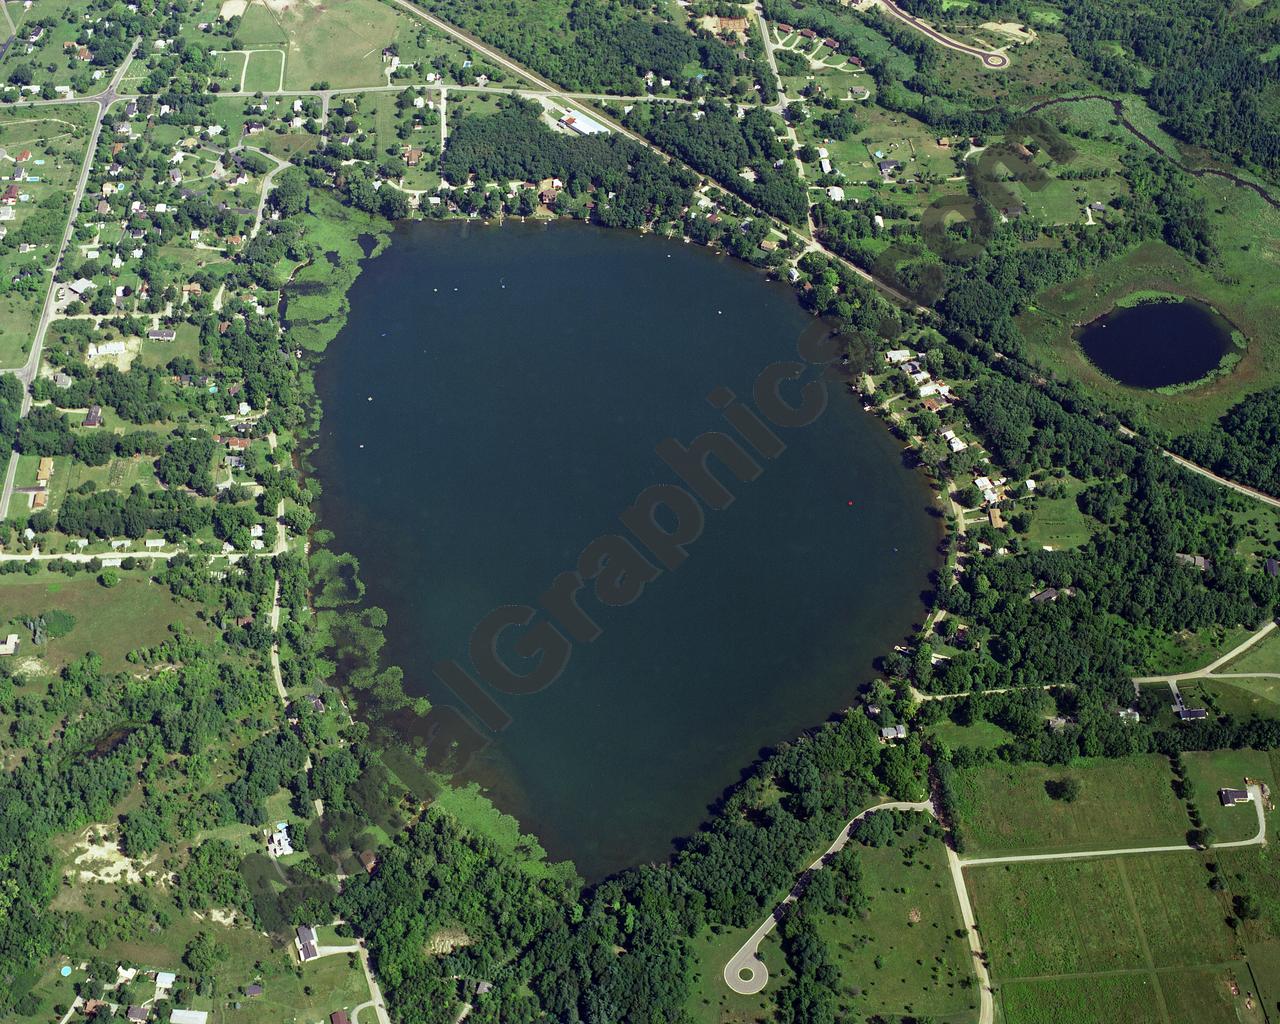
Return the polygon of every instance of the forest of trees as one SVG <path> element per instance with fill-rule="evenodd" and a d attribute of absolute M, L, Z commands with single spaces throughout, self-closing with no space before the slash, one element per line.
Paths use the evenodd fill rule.
<path fill-rule="evenodd" d="M 644 131 L 658 146 L 731 189 L 762 210 L 792 224 L 804 224 L 808 207 L 807 190 L 798 176 L 787 146 L 779 138 L 784 128 L 773 113 L 760 107 L 750 108 L 740 120 L 729 105 L 709 102 L 695 111 L 666 105 L 648 112 L 648 120 L 635 116 L 627 125 Z M 742 170 L 749 169 L 754 180 L 741 177 Z"/>
<path fill-rule="evenodd" d="M 1158 5 L 1119 4 L 1103 0 L 1063 0 L 1062 29 L 1075 52 L 1116 92 L 1141 92 L 1173 134 L 1224 159 L 1256 168 L 1275 180 L 1280 174 L 1280 113 L 1274 101 L 1275 66 L 1259 56 L 1280 41 L 1280 26 L 1264 6 L 1242 9 L 1211 0 L 1166 0 Z"/>
<path fill-rule="evenodd" d="M 517 6 L 504 0 L 432 0 L 423 5 L 456 25 L 460 25 L 561 86 L 584 91 L 609 91 L 626 95 L 644 91 L 643 75 L 652 72 L 682 87 L 695 83 L 700 89 L 728 90 L 736 73 L 749 70 L 729 47 L 709 34 L 695 35 L 652 14 L 647 3 L 620 3 L 607 0 L 574 0 L 566 5 L 542 1 Z M 689 84 L 688 66 L 698 66 L 701 79 Z"/>
<path fill-rule="evenodd" d="M 1274 496 L 1280 496 L 1280 389 L 1273 388 L 1249 396 L 1227 412 L 1218 423 L 1172 440 L 1171 445 L 1179 453 L 1225 477 L 1254 487 Z"/>
<path fill-rule="evenodd" d="M 474 175 L 479 182 L 531 181 L 552 177 L 561 178 L 569 195 L 598 194 L 593 218 L 609 226 L 639 227 L 654 220 L 679 219 L 690 202 L 696 177 L 633 142 L 614 134 L 573 138 L 553 133 L 541 122 L 537 106 L 520 99 L 508 99 L 495 115 L 465 118 L 455 123 L 440 164 L 445 179 L 461 185 Z"/>

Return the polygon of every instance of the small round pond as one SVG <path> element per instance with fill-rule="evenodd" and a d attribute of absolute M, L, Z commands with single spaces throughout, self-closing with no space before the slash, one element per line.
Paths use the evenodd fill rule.
<path fill-rule="evenodd" d="M 1150 389 L 1189 383 L 1201 379 L 1219 367 L 1233 347 L 1231 325 L 1211 308 L 1193 300 L 1167 300 L 1141 303 L 1117 308 L 1079 328 L 1075 336 L 1087 358 L 1103 373 L 1124 385 Z"/>

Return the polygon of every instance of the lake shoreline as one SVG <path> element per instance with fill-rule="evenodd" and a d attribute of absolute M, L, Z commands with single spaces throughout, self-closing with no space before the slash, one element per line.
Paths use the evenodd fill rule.
<path fill-rule="evenodd" d="M 921 475 L 914 469 L 906 471 L 915 479 L 921 507 L 927 511 L 935 525 L 931 541 L 928 545 L 933 566 L 931 572 L 937 568 L 936 549 L 944 534 L 943 521 L 945 516 L 939 513 L 946 507 L 940 504 L 936 482 L 926 475 Z M 817 726 L 823 722 L 839 715 L 852 701 L 855 694 L 847 686 L 841 698 L 826 705 L 821 713 L 812 715 L 793 729 L 781 735 L 775 733 L 772 740 L 773 744 L 785 742 L 797 735 Z M 722 791 L 721 787 L 717 787 L 714 794 L 709 790 L 707 794 L 709 799 L 701 805 L 696 820 L 690 819 L 686 828 L 663 837 L 665 841 L 673 835 L 677 837 L 695 831 L 706 817 L 707 808 L 712 805 Z M 897 634 L 897 638 L 914 635 L 914 628 L 927 612 L 927 607 L 918 601 L 909 615 L 905 617 L 911 621 L 902 623 Z M 742 772 L 750 772 L 750 764 L 757 762 L 759 755 L 758 751 L 751 758 L 736 760 L 733 775 L 723 781 L 728 788 L 732 788 L 742 776 Z M 312 471 L 319 474 L 319 478 L 325 486 L 326 494 L 330 493 L 331 481 L 324 471 L 323 456 L 318 460 L 311 458 Z M 617 232 L 610 230 L 597 233 L 602 237 L 609 237 L 618 234 L 633 236 L 638 239 L 643 237 L 646 245 L 660 237 L 650 233 L 644 236 L 634 232 Z M 747 270 L 749 265 L 736 259 L 729 261 L 723 256 L 719 256 L 712 262 L 734 267 L 734 274 Z M 903 461 L 903 450 L 901 446 L 893 444 L 894 439 L 891 430 L 881 435 L 886 443 L 893 447 L 895 461 Z M 869 668 L 869 663 L 888 651 L 892 646 L 879 641 L 874 652 L 868 659 L 867 682 L 873 677 Z M 326 515 L 322 512 L 320 523 L 326 533 L 336 526 L 336 522 L 331 515 Z M 756 290 L 761 282 L 758 275 L 751 273 L 749 283 L 754 301 L 760 295 Z M 839 395 L 838 402 L 845 405 L 849 399 L 847 388 L 841 385 L 831 389 Z M 324 445 L 332 445 L 323 431 L 317 437 L 317 450 L 323 450 Z M 329 363 L 333 356 L 331 349 L 321 361 L 318 371 L 323 376 L 325 363 Z M 394 628 L 388 630 L 388 647 L 390 652 L 396 645 L 391 635 L 399 630 Z M 846 406 L 845 414 L 861 418 L 861 410 Z M 347 542 L 349 538 L 339 529 L 339 543 L 345 547 L 352 547 Z M 817 318 L 805 314 L 803 320 L 809 330 Z M 787 304 L 795 301 L 796 290 L 788 287 Z M 541 828 L 534 822 L 534 830 L 540 835 L 546 831 L 545 822 Z M 470 236 L 470 229 L 464 225 L 459 232 L 464 236 Z M 517 813 L 511 806 L 504 806 L 499 800 L 499 804 L 506 812 Z M 392 657 L 389 659 L 391 663 L 402 662 L 409 659 Z M 880 434 L 882 425 L 878 424 L 869 428 Z M 326 396 L 325 406 L 328 413 L 331 399 Z M 527 819 L 526 815 L 516 814 L 524 823 Z M 396 233 L 397 238 L 405 228 L 398 227 Z M 393 609 L 391 617 L 394 622 L 398 618 Z M 667 244 L 674 246 L 680 244 L 670 240 Z M 365 566 L 365 575 L 369 576 L 369 566 Z M 485 224 L 486 227 L 510 225 Z M 355 316 L 360 316 L 359 309 L 354 309 Z M 322 499 L 320 505 L 331 504 Z M 792 309 L 791 315 L 802 310 Z M 542 224 L 544 231 L 550 224 Z M 434 286 L 443 291 L 443 286 Z M 375 600 L 373 603 L 388 603 Z M 578 234 L 575 232 L 566 232 L 566 234 Z M 448 230 L 459 231 L 456 227 Z M 540 237 L 544 232 L 536 232 Z M 702 247 L 694 247 L 694 252 Z M 410 226 L 408 230 L 413 231 L 414 227 Z M 669 848 L 666 855 L 671 854 Z M 845 669 L 855 666 L 849 665 Z"/>

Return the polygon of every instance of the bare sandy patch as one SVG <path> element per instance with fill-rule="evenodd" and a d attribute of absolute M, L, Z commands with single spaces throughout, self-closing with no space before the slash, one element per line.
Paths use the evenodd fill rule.
<path fill-rule="evenodd" d="M 222 19 L 228 20 L 232 17 L 243 16 L 247 8 L 248 4 L 247 0 L 224 0 L 221 6 L 219 14 Z"/>
<path fill-rule="evenodd" d="M 13 667 L 14 674 L 26 678 L 35 677 L 44 674 L 47 670 L 45 663 L 39 657 L 29 656 L 20 659 Z"/>
<path fill-rule="evenodd" d="M 460 929 L 442 929 L 430 938 L 427 945 L 427 954 L 432 955 L 446 955 L 459 948 L 470 945 L 472 941 L 469 935 Z"/>
<path fill-rule="evenodd" d="M 981 24 L 980 28 L 1005 35 L 1021 43 L 1028 43 L 1034 41 L 1036 37 L 1036 33 L 1022 24 L 1013 22 L 989 22 Z"/>
<path fill-rule="evenodd" d="M 101 826 L 91 826 L 79 839 L 71 850 L 78 880 L 85 882 L 100 882 L 110 884 L 121 882 L 139 883 L 143 880 L 140 866 L 145 867 L 145 862 L 136 862 L 128 858 L 119 850 L 118 841 L 112 832 L 103 830 Z"/>

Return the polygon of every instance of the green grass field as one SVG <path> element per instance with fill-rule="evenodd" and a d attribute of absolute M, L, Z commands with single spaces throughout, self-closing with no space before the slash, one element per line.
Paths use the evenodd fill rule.
<path fill-rule="evenodd" d="M 967 869 L 966 878 L 1007 1024 L 1011 1022 L 1145 1020 L 1143 1006 L 1168 1008 L 1150 1019 L 1175 1024 L 1254 1019 L 1228 987 L 1233 979 L 1244 988 L 1250 976 L 1242 945 L 1226 921 L 1231 907 L 1229 895 L 1209 888 L 1211 855 L 1188 852 L 1061 862 L 1021 863 Z M 1098 1002 L 1105 1002 L 1106 1016 L 1088 1006 L 1085 993 L 1095 991 Z"/>
<path fill-rule="evenodd" d="M 279 24 L 288 37 L 285 88 L 306 89 L 323 80 L 336 89 L 387 84 L 381 50 L 394 39 L 401 16 L 389 5 L 373 0 L 338 0 L 325 4 L 299 4 L 280 15 Z"/>
<path fill-rule="evenodd" d="M 244 91 L 251 93 L 266 90 L 279 90 L 282 86 L 285 57 L 284 52 L 273 50 L 252 51 L 248 55 L 248 64 L 244 79 Z"/>
<path fill-rule="evenodd" d="M 1149 975 L 1136 973 L 1102 977 L 1027 980 L 1001 985 L 996 998 L 1003 1011 L 1004 1024 L 1115 1024 L 1121 1020 L 1126 1024 L 1171 1024 L 1158 1012 Z M 1191 1020 L 1177 1024 L 1194 1024 Z"/>
<path fill-rule="evenodd" d="M 1049 548 L 1055 550 L 1063 550 L 1081 546 L 1088 541 L 1098 524 L 1080 510 L 1077 499 L 1085 484 L 1077 480 L 1069 479 L 1064 482 L 1066 492 L 1063 496 L 1051 498 L 1040 496 L 1035 498 L 1030 527 L 1024 539 L 1031 549 Z"/>
<path fill-rule="evenodd" d="M 1280 673 L 1280 630 L 1276 630 L 1252 646 L 1221 669 L 1221 671 L 1235 673 L 1270 672 Z"/>
<path fill-rule="evenodd" d="M 1142 966 L 1138 929 L 1125 902 L 1119 857 L 1093 860 L 1016 863 L 967 869 L 966 878 L 980 933 L 995 977 L 1004 978 L 1136 968 Z"/>
<path fill-rule="evenodd" d="M 173 598 L 165 587 L 150 582 L 143 570 L 125 573 L 123 579 L 108 594 L 91 574 L 69 578 L 61 574 L 42 573 L 34 577 L 18 575 L 0 577 L 0 622 L 8 624 L 6 631 L 16 631 L 28 640 L 19 650 L 18 661 L 38 655 L 53 672 L 91 650 L 101 655 L 107 673 L 126 668 L 125 654 L 136 648 L 157 644 L 169 637 L 169 624 L 178 622 L 200 634 L 209 629 L 197 619 L 199 606 Z M 28 633 L 13 622 L 24 618 L 56 609 L 74 614 L 76 621 L 70 633 L 39 648 L 31 647 Z"/>
<path fill-rule="evenodd" d="M 1013 740 L 1014 735 L 990 721 L 981 720 L 971 725 L 960 725 L 947 719 L 943 719 L 929 729 L 935 739 L 953 749 L 960 747 L 975 747 L 983 749 L 993 749 Z"/>
<path fill-rule="evenodd" d="M 1184 841 L 1190 824 L 1182 804 L 1175 797 L 1171 787 L 1172 775 L 1166 758 L 1155 755 L 1144 755 L 1112 760 L 1080 760 L 1065 768 L 1030 763 L 1017 765 L 994 764 L 957 772 L 960 825 L 966 838 L 966 856 L 990 856 L 1173 844 Z M 1046 782 L 1072 777 L 1081 782 L 1080 796 L 1073 802 L 1051 799 L 1046 791 Z"/>

